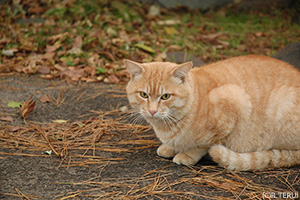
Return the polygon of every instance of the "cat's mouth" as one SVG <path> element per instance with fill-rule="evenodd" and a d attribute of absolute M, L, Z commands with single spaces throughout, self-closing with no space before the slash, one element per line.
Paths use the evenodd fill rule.
<path fill-rule="evenodd" d="M 149 110 L 151 111 L 141 111 L 142 116 L 146 119 L 153 120 L 162 120 L 162 117 L 159 111 L 153 111 Z"/>
<path fill-rule="evenodd" d="M 153 115 L 149 114 L 144 114 L 144 116 L 143 114 L 144 118 L 151 119 L 161 119 L 161 116 L 158 114 Z"/>

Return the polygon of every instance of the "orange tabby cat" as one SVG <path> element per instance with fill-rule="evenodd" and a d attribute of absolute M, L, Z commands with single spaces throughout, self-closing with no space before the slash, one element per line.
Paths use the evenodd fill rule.
<path fill-rule="evenodd" d="M 126 89 L 130 103 L 153 127 L 157 136 L 163 144 L 156 150 L 158 155 L 164 157 L 174 157 L 173 161 L 178 164 L 195 165 L 207 152 L 219 165 L 229 169 L 239 171 L 284 167 L 300 164 L 300 72 L 286 63 L 269 57 L 249 55 L 234 58 L 197 68 L 192 68 L 192 61 L 179 65 L 167 62 L 157 62 L 140 64 L 129 60 L 123 60 L 131 76 L 131 79 Z"/>

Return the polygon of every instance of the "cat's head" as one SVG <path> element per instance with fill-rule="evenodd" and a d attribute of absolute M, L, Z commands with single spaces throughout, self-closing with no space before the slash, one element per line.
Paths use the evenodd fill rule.
<path fill-rule="evenodd" d="M 131 105 L 138 112 L 149 122 L 156 122 L 160 121 L 165 122 L 174 122 L 180 119 L 189 103 L 188 103 L 191 96 L 191 84 L 189 71 L 192 67 L 192 62 L 188 62 L 180 65 L 168 62 L 160 62 L 144 63 L 142 64 L 128 60 L 124 60 L 124 63 L 130 74 L 131 79 L 128 84 L 126 89 L 128 98 Z"/>

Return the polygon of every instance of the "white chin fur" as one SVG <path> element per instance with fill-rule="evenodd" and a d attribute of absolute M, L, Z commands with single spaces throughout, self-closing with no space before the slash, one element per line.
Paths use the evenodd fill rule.
<path fill-rule="evenodd" d="M 161 116 L 156 113 L 153 117 L 150 113 L 146 113 L 145 115 L 145 112 L 142 116 L 150 123 L 153 122 L 157 122 L 162 120 Z"/>

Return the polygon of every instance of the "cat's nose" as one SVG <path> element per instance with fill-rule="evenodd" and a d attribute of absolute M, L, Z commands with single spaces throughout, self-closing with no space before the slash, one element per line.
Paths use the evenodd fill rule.
<path fill-rule="evenodd" d="M 156 115 L 154 114 L 157 113 L 157 110 L 149 110 L 149 112 L 152 116 Z"/>

